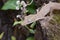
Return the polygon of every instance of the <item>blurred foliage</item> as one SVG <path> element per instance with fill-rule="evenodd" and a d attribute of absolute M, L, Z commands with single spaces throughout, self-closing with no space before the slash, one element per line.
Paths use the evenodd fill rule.
<path fill-rule="evenodd" d="M 18 0 L 9 0 L 3 5 L 2 10 L 8 10 L 9 9 L 16 10 L 16 1 Z M 36 13 L 36 10 L 34 2 L 32 4 L 26 7 L 28 11 L 28 13 L 32 14 Z M 60 13 L 59 15 L 60 12 L 55 11 L 57 12 L 55 12 L 54 10 L 55 14 L 54 12 L 54 17 L 53 18 L 58 22 L 56 23 L 60 24 Z M 36 25 L 36 22 L 32 23 L 30 26 L 32 29 L 29 29 L 28 26 L 24 26 L 29 30 L 30 33 L 34 34 L 35 32 L 35 30 L 33 30 L 34 26 Z M 23 21 L 15 21 L 13 25 L 14 26 L 21 23 Z M 32 35 L 31 37 L 27 37 L 27 39 L 25 40 L 34 40 L 34 37 Z M 3 31 L 0 35 L 0 39 L 2 39 L 2 38 L 4 34 L 4 33 Z M 11 36 L 11 40 L 15 40 L 17 39 L 13 36 Z M 56 38 L 53 39 L 58 40 Z M 60 0 L 59 0 L 59 1 L 60 1 Z"/>
<path fill-rule="evenodd" d="M 8 0 L 4 5 L 2 8 L 2 10 L 6 10 L 11 9 L 16 10 L 16 5 L 17 7 L 16 2 L 18 0 Z M 30 5 L 29 5 L 26 7 L 29 13 L 33 13 L 32 14 L 36 12 L 36 10 L 34 2 Z M 20 8 L 21 8 L 21 7 L 20 6 Z"/>
<path fill-rule="evenodd" d="M 29 26 L 25 26 L 29 31 L 32 35 L 33 34 L 35 33 L 35 30 L 29 28 Z"/>
<path fill-rule="evenodd" d="M 15 21 L 13 25 L 14 26 L 18 24 L 21 24 L 23 22 L 21 21 Z"/>
<path fill-rule="evenodd" d="M 28 12 L 33 14 L 34 12 L 35 14 L 36 10 L 34 2 L 30 5 L 28 6 L 27 7 Z"/>
<path fill-rule="evenodd" d="M 60 40 L 60 10 L 54 10 L 53 13 L 54 17 L 53 15 L 53 20 L 51 20 L 49 26 L 48 24 L 48 28 L 47 35 L 48 33 L 47 37 L 48 35 L 48 40 Z"/>
<path fill-rule="evenodd" d="M 36 24 L 36 22 L 34 22 L 29 26 L 33 29 Z"/>
<path fill-rule="evenodd" d="M 14 9 L 16 9 L 16 1 L 18 0 L 8 0 L 4 5 L 2 8 L 2 10 Z"/>
<path fill-rule="evenodd" d="M 35 32 L 35 30 L 31 29 L 29 29 L 30 33 L 34 34 Z"/>
<path fill-rule="evenodd" d="M 3 31 L 0 35 L 0 40 L 1 40 L 4 34 L 4 33 Z"/>
<path fill-rule="evenodd" d="M 34 37 L 29 37 L 25 40 L 34 40 Z"/>
<path fill-rule="evenodd" d="M 57 24 L 60 24 L 60 10 L 54 10 L 54 18 L 53 16 L 54 20 L 56 20 Z"/>
<path fill-rule="evenodd" d="M 16 1 L 18 0 L 8 0 L 3 6 L 1 9 L 4 10 L 10 10 L 8 9 L 16 10 Z M 28 13 L 33 14 L 37 11 L 36 10 L 34 2 L 30 5 L 29 5 L 26 7 L 28 11 Z M 34 34 L 36 32 L 33 30 L 34 27 L 36 23 L 34 23 L 36 22 L 32 23 L 30 27 L 33 28 L 31 29 L 29 29 L 28 26 L 26 27 L 29 31 L 30 33 Z M 19 21 L 15 21 L 13 25 L 14 26 L 21 23 L 22 21 L 23 20 Z M 34 40 L 34 38 L 32 37 L 27 37 L 27 39 L 25 40 Z M 11 40 L 15 40 L 17 39 L 13 36 L 11 36 Z M 0 36 L 0 40 L 2 38 L 4 33 L 3 32 Z M 32 0 L 30 0 L 30 1 L 31 1 Z"/>
<path fill-rule="evenodd" d="M 13 36 L 11 36 L 11 40 L 15 40 L 17 39 Z"/>

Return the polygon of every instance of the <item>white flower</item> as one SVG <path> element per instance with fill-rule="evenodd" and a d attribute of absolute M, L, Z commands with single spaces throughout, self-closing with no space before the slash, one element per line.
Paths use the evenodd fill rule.
<path fill-rule="evenodd" d="M 16 2 L 16 10 L 19 10 L 20 0 L 19 0 L 17 1 Z"/>
<path fill-rule="evenodd" d="M 16 10 L 19 10 L 19 6 L 16 6 Z"/>
<path fill-rule="evenodd" d="M 28 11 L 25 7 L 21 7 L 21 10 L 24 12 L 22 13 L 27 13 Z"/>
<path fill-rule="evenodd" d="M 23 10 L 23 7 L 21 7 L 21 10 Z"/>
<path fill-rule="evenodd" d="M 23 1 L 21 1 L 21 6 L 22 4 L 24 8 L 25 7 L 28 5 Z"/>
<path fill-rule="evenodd" d="M 19 0 L 15 3 L 18 5 L 20 4 L 20 1 Z"/>

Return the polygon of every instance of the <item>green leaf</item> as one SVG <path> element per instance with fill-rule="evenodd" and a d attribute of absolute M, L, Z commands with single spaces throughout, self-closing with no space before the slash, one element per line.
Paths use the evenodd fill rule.
<path fill-rule="evenodd" d="M 27 26 L 25 26 L 29 31 L 30 33 L 34 34 L 35 32 L 35 30 L 31 29 Z"/>
<path fill-rule="evenodd" d="M 25 40 L 34 40 L 34 37 L 29 37 Z"/>
<path fill-rule="evenodd" d="M 4 34 L 4 33 L 3 31 L 0 35 L 0 39 L 2 39 L 2 38 Z"/>
<path fill-rule="evenodd" d="M 27 6 L 27 9 L 29 13 L 34 14 L 36 11 L 35 4 L 33 2 L 31 5 Z"/>
<path fill-rule="evenodd" d="M 30 33 L 34 34 L 36 32 L 32 29 L 29 29 Z"/>
<path fill-rule="evenodd" d="M 36 23 L 37 22 L 33 22 L 30 27 L 33 28 L 34 28 L 34 27 Z"/>
<path fill-rule="evenodd" d="M 34 14 L 35 13 L 35 9 L 31 8 L 29 8 L 27 9 L 29 13 Z"/>
<path fill-rule="evenodd" d="M 14 9 L 16 9 L 16 0 L 9 0 L 3 5 L 2 10 Z"/>
<path fill-rule="evenodd" d="M 15 21 L 13 25 L 14 26 L 18 24 L 21 24 L 23 22 L 21 21 Z"/>
<path fill-rule="evenodd" d="M 17 39 L 13 36 L 11 36 L 11 40 L 15 40 Z"/>

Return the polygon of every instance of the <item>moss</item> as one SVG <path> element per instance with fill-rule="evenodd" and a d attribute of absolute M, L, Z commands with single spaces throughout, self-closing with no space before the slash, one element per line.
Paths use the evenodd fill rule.
<path fill-rule="evenodd" d="M 54 18 L 59 25 L 60 23 L 60 10 L 56 10 L 54 11 L 54 15 L 53 20 Z"/>

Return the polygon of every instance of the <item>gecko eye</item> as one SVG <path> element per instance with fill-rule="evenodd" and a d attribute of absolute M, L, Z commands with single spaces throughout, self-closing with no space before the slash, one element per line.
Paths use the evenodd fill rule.
<path fill-rule="evenodd" d="M 17 15 L 16 18 L 19 22 L 21 19 L 21 15 Z"/>
<path fill-rule="evenodd" d="M 17 15 L 16 18 L 21 18 L 21 15 Z"/>

